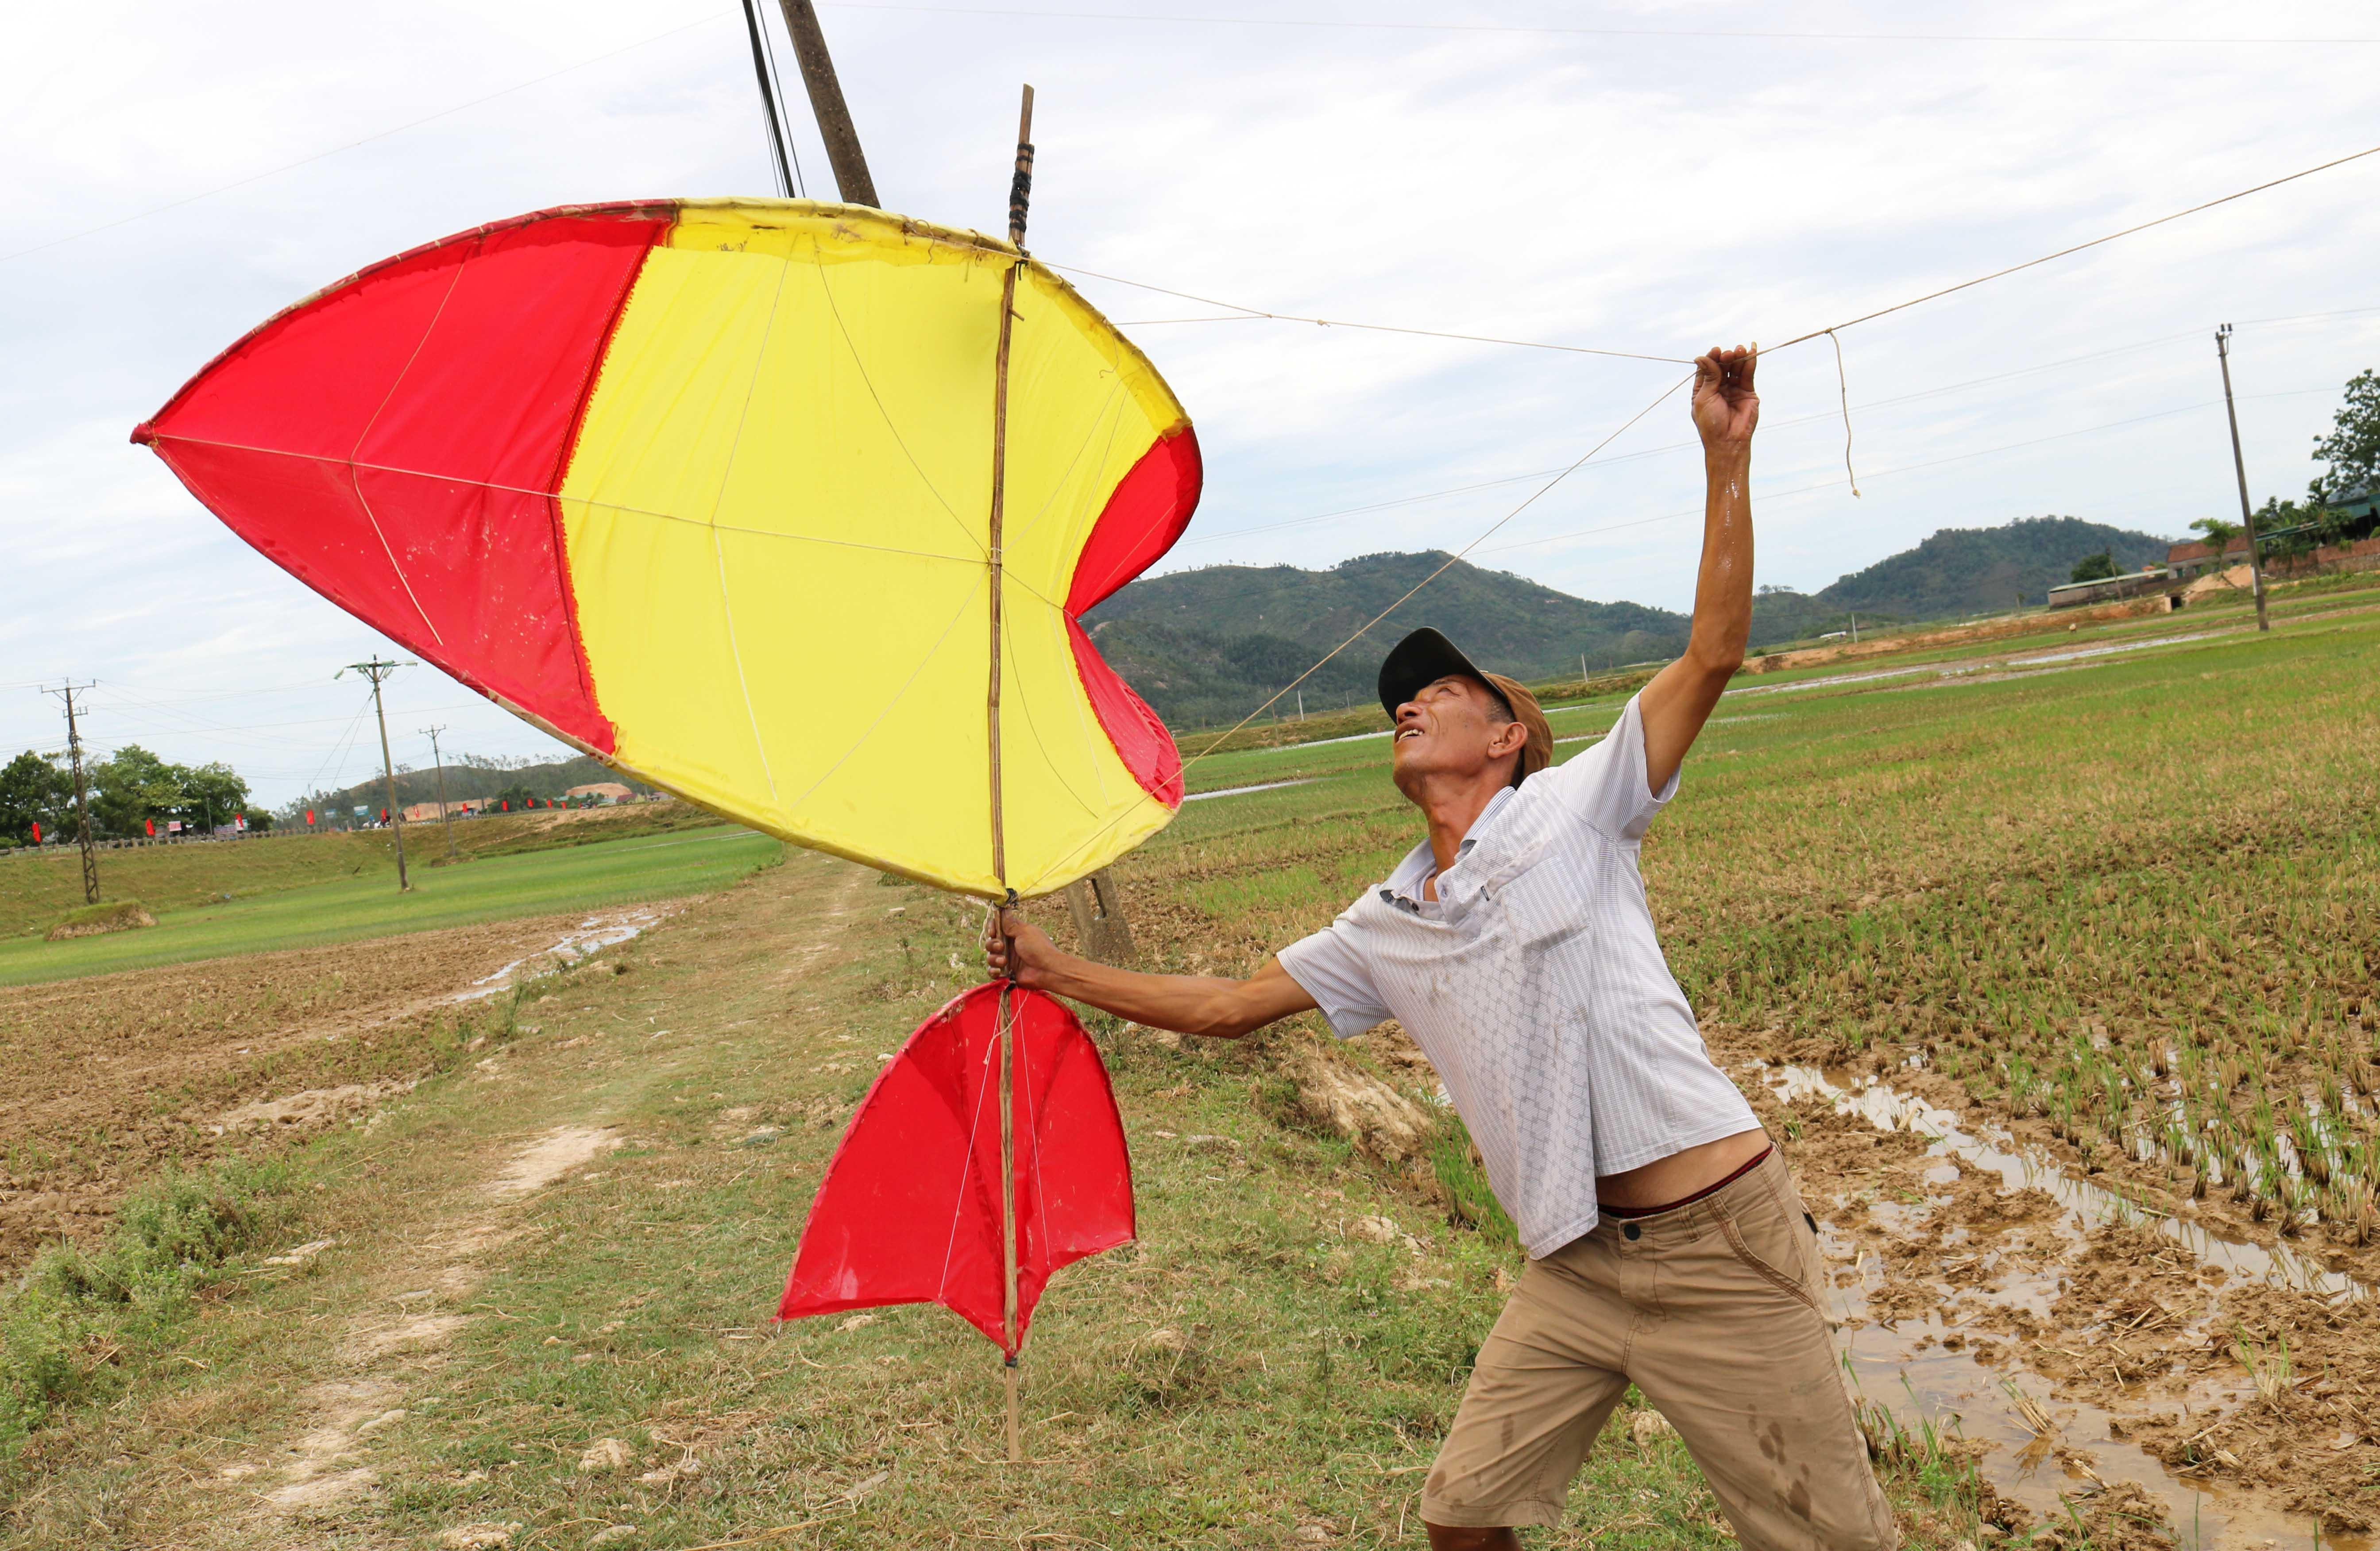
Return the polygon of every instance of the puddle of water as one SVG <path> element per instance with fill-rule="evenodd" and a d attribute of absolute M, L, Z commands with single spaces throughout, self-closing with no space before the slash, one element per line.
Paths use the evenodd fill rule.
<path fill-rule="evenodd" d="M 472 983 L 469 988 L 447 999 L 450 1003 L 467 1002 L 499 994 L 516 981 L 552 972 L 555 968 L 583 960 L 602 949 L 628 941 L 661 920 L 660 913 L 650 910 L 637 910 L 616 915 L 589 917 L 551 947 L 513 961 Z M 526 966 L 541 963 L 545 965 L 526 975 L 518 974 Z"/>
<path fill-rule="evenodd" d="M 2095 646 L 2051 653 L 2013 653 L 2008 656 L 1962 660 L 1949 665 L 1932 664 L 1833 675 L 1782 685 L 1730 689 L 1727 697 L 1830 687 L 1930 673 L 1948 681 L 2042 664 L 2067 662 L 2210 638 L 2224 632 L 2207 632 Z"/>
<path fill-rule="evenodd" d="M 1905 1130 L 1932 1139 L 1936 1152 L 1956 1157 L 1964 1164 L 1998 1172 L 2007 1189 L 2036 1188 L 2054 1197 L 2085 1227 L 2118 1217 L 2149 1224 L 2202 1260 L 2237 1276 L 2336 1297 L 2365 1296 L 2373 1290 L 2351 1278 L 2330 1270 L 2284 1244 L 2267 1245 L 2215 1232 L 2201 1223 L 2144 1208 L 2111 1190 L 2070 1178 L 2053 1161 L 2001 1134 L 1982 1140 L 1965 1132 L 1955 1116 L 1871 1078 L 1857 1079 L 1804 1066 L 1767 1068 L 1771 1086 L 1788 1100 L 1809 1097 L 1829 1098 L 1840 1112 L 1857 1113 L 1881 1131 Z"/>
<path fill-rule="evenodd" d="M 1321 778 L 1301 778 L 1250 784 L 1185 794 L 1184 799 L 1185 803 L 1310 784 Z M 1292 745 L 1309 748 L 1313 745 Z"/>
<path fill-rule="evenodd" d="M 1999 1492 L 2038 1515 L 2062 1518 L 2060 1497 L 2092 1487 L 2091 1473 L 2108 1483 L 2134 1480 L 2163 1503 L 2182 1545 L 2202 1550 L 2268 1538 L 2286 1545 L 2310 1533 L 2310 1522 L 2257 1497 L 2223 1486 L 2187 1484 L 2136 1445 L 2110 1436 L 2111 1412 L 2085 1402 L 2055 1400 L 2049 1384 L 2013 1361 L 2004 1373 L 1980 1361 L 1961 1332 L 1981 1305 L 2026 1311 L 2044 1318 L 2062 1288 L 2051 1275 L 1996 1276 L 1998 1252 L 1981 1251 L 1983 1276 L 1978 1285 L 1945 1285 L 1941 1305 L 1919 1316 L 1884 1320 L 1869 1311 L 1887 1273 L 1883 1263 L 1856 1259 L 1859 1247 L 1827 1229 L 1829 1258 L 1858 1266 L 1855 1284 L 1836 1289 L 1849 1367 L 1863 1395 L 1914 1428 L 1921 1420 L 1990 1446 L 1980 1468 Z M 2201 1260 L 2230 1274 L 2341 1297 L 2363 1296 L 2372 1290 L 2286 1248 L 2235 1240 L 2192 1222 L 2145 1211 L 2111 1191 L 2067 1177 L 2052 1161 L 2003 1135 L 1975 1137 L 1951 1114 L 1868 1078 L 1788 1065 L 1755 1069 L 1785 1099 L 1821 1098 L 1884 1131 L 1904 1130 L 1930 1139 L 1932 1154 L 1999 1176 L 2005 1189 L 2037 1188 L 2060 1203 L 2077 1231 L 2117 1216 L 2150 1224 Z M 2193 1415 L 2232 1408 L 2245 1392 L 2245 1378 L 2236 1387 L 2192 1385 L 2185 1402 Z M 2372 1551 L 2369 1539 L 2329 1537 L 2336 1551 Z M 2046 1433 L 2036 1431 L 2019 1395 L 2052 1424 Z M 1990 1349 L 2018 1354 L 2015 1344 L 1994 1340 Z M 1879 1203 L 1880 1219 L 1897 1208 Z"/>

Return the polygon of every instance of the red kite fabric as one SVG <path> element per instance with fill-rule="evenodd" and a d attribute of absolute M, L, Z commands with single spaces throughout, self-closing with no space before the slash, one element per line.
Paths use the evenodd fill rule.
<path fill-rule="evenodd" d="M 992 982 L 961 994 L 920 1026 L 882 1071 L 859 1107 L 819 1190 L 778 1314 L 780 1320 L 894 1303 L 934 1303 L 949 1307 L 1014 1357 L 1004 1336 L 998 1024 L 1002 983 Z M 1107 1073 L 1087 1032 L 1068 1009 L 1044 993 L 1012 990 L 1015 1024 L 1013 1093 L 1019 1282 L 1018 1346 L 1049 1278 L 1066 1264 L 1132 1241 L 1135 1232 L 1129 1155 Z"/>

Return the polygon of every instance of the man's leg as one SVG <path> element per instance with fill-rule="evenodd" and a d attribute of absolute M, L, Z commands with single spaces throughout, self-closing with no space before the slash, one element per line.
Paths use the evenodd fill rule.
<path fill-rule="evenodd" d="M 1426 1482 L 1421 1512 L 1434 1551 L 1517 1551 L 1512 1526 L 1559 1524 L 1570 1482 L 1627 1387 L 1621 1369 L 1633 1313 L 1612 1291 L 1609 1250 L 1591 1236 L 1529 1266 L 1480 1351 L 1462 1404 Z"/>
<path fill-rule="evenodd" d="M 1817 1547 L 1832 1551 L 1891 1551 L 1899 1539 L 1889 1509 L 1876 1484 L 1837 1363 L 1815 1237 L 1778 1154 L 1751 1173 L 1667 1223 L 1646 1222 L 1641 1248 L 1649 1257 L 1664 1318 L 1639 1335 L 1631 1351 L 1630 1376 L 1678 1429 L 1747 1551 Z"/>

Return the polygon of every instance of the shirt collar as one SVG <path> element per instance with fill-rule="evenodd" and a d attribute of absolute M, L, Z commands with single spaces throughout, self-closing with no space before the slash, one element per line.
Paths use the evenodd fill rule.
<path fill-rule="evenodd" d="M 1403 859 L 1378 891 L 1384 901 L 1416 912 L 1427 906 L 1420 892 L 1435 864 L 1435 855 L 1427 838 Z M 1439 877 L 1441 903 L 1445 897 L 1445 883 L 1458 871 L 1492 822 L 1513 796 L 1516 789 L 1510 786 L 1500 789 L 1481 811 L 1458 845 L 1456 861 Z"/>

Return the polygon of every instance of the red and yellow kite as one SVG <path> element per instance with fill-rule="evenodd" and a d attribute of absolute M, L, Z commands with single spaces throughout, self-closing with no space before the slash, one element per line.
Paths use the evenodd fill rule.
<path fill-rule="evenodd" d="M 1064 281 L 1000 240 L 852 206 L 723 199 L 559 209 L 472 230 L 377 264 L 277 315 L 221 355 L 137 431 L 205 505 L 276 563 L 407 648 L 606 763 L 788 841 L 974 894 L 1046 893 L 1121 856 L 1168 821 L 1182 798 L 1179 757 L 1160 722 L 1097 654 L 1078 617 L 1163 554 L 1188 523 L 1200 486 L 1200 455 L 1184 411 L 1148 360 Z M 1001 743 L 1006 872 L 996 874 L 985 698 L 990 673 L 994 394 L 1003 271 L 1017 267 L 1005 437 Z"/>

